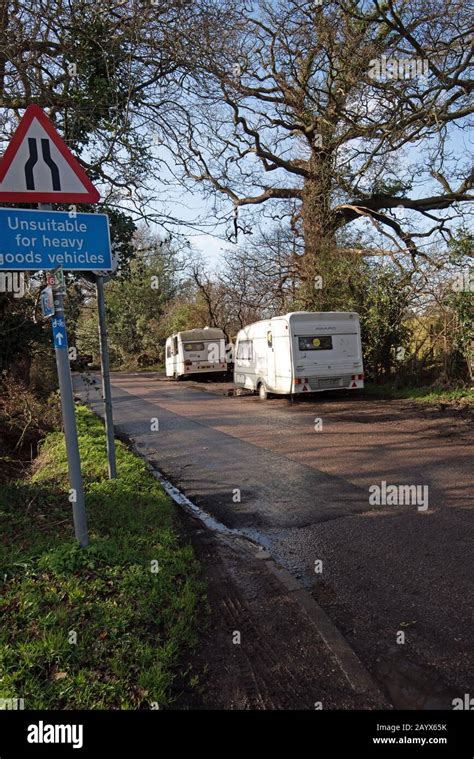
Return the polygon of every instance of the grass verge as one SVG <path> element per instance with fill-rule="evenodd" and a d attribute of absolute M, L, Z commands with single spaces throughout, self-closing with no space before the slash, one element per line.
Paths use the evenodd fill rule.
<path fill-rule="evenodd" d="M 408 399 L 414 400 L 421 403 L 435 404 L 444 403 L 454 405 L 470 406 L 474 405 L 474 389 L 468 389 L 470 388 L 449 390 L 439 387 L 398 387 L 391 385 L 380 385 L 366 384 L 364 388 L 364 393 L 381 398 Z"/>
<path fill-rule="evenodd" d="M 180 664 L 197 642 L 197 622 L 203 591 L 191 546 L 182 544 L 176 529 L 174 506 L 142 462 L 121 443 L 117 443 L 118 479 L 107 480 L 105 437 L 102 424 L 84 407 L 77 407 L 77 419 L 89 525 L 90 547 L 80 550 L 73 537 L 71 505 L 68 500 L 67 459 L 62 433 L 53 433 L 46 438 L 33 474 L 27 480 L 5 485 L 0 494 L 0 614 L 3 620 L 0 632 L 0 698 L 24 698 L 26 709 L 110 709 L 165 708 L 173 702 L 176 682 L 185 678 Z"/>

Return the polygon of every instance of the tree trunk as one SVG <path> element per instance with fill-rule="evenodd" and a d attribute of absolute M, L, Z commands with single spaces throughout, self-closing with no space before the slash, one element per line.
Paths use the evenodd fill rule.
<path fill-rule="evenodd" d="M 331 212 L 331 157 L 314 154 L 309 162 L 311 177 L 306 179 L 303 187 L 302 208 L 301 215 L 304 240 L 304 254 L 299 261 L 299 273 L 301 282 L 300 299 L 303 308 L 308 309 L 316 308 L 323 301 L 322 292 L 324 288 L 325 271 L 336 253 L 335 222 Z"/>

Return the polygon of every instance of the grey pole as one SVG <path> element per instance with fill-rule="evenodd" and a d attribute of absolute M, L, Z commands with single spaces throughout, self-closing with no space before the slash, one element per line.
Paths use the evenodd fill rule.
<path fill-rule="evenodd" d="M 72 384 L 67 344 L 63 347 L 55 347 L 55 352 L 60 392 L 63 424 L 65 437 L 71 494 L 75 535 L 82 548 L 89 545 L 84 492 L 80 459 Z M 61 290 L 54 290 L 54 297 L 55 315 L 64 319 L 64 302 Z M 39 204 L 40 210 L 51 210 L 51 204 Z"/>
<path fill-rule="evenodd" d="M 115 445 L 110 377 L 109 357 L 106 324 L 104 289 L 104 285 L 103 276 L 96 276 L 96 283 L 97 298 L 98 308 L 99 330 L 102 385 L 105 413 L 106 440 L 107 446 L 109 479 L 113 479 L 117 477 L 116 464 Z"/>
<path fill-rule="evenodd" d="M 68 349 L 55 347 L 55 351 L 61 400 L 63 422 L 66 445 L 71 492 L 74 525 L 76 538 L 82 547 L 86 547 L 89 542 L 88 537 L 84 490 L 81 469 L 73 394 Z M 63 295 L 55 290 L 54 297 L 55 315 L 64 318 L 64 308 Z"/>

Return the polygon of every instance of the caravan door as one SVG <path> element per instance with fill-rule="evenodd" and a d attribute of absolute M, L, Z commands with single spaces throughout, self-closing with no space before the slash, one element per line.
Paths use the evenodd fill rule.
<path fill-rule="evenodd" d="M 275 361 L 275 351 L 273 331 L 270 324 L 266 334 L 267 350 L 267 384 L 270 389 L 274 389 L 276 384 Z"/>
<path fill-rule="evenodd" d="M 165 351 L 165 358 L 166 376 L 171 378 L 174 374 L 174 359 L 172 351 L 172 338 L 170 337 L 166 340 Z"/>

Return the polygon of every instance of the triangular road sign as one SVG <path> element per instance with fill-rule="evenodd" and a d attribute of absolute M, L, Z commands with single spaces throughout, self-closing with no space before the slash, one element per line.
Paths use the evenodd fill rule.
<path fill-rule="evenodd" d="M 34 202 L 57 203 L 96 203 L 101 197 L 46 115 L 38 105 L 32 104 L 27 109 L 0 162 L 0 202 L 21 203 Z"/>

